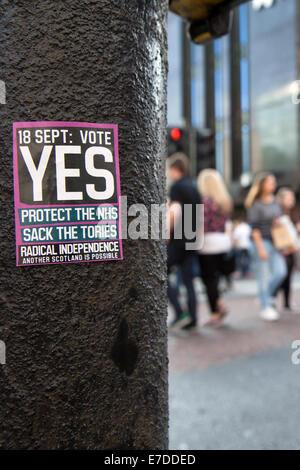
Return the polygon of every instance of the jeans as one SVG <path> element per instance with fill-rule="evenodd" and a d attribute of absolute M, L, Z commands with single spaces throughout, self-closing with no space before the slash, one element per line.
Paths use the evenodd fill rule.
<path fill-rule="evenodd" d="M 168 244 L 168 275 L 170 272 L 171 268 L 175 266 L 180 267 L 182 279 L 183 283 L 187 290 L 189 314 L 192 322 L 196 325 L 197 321 L 196 308 L 197 302 L 193 282 L 193 271 L 195 255 L 193 251 L 187 251 L 182 247 L 171 242 Z M 168 297 L 175 311 L 176 318 L 179 318 L 182 313 L 182 309 L 178 297 L 178 288 L 173 286 L 168 281 Z"/>
<path fill-rule="evenodd" d="M 249 254 L 249 250 L 247 249 L 235 249 L 236 264 L 237 270 L 238 271 L 240 272 L 242 276 L 246 276 L 248 273 L 250 269 Z"/>
<path fill-rule="evenodd" d="M 253 242 L 251 248 L 258 285 L 258 291 L 261 307 L 261 308 L 265 308 L 274 304 L 274 294 L 285 278 L 287 273 L 287 269 L 285 259 L 275 247 L 271 240 L 267 239 L 263 239 L 264 248 L 267 252 L 269 257 L 268 260 L 262 260 L 259 256 L 256 246 Z"/>

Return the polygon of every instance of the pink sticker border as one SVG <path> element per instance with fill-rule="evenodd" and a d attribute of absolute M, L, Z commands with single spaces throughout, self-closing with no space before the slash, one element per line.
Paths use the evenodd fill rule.
<path fill-rule="evenodd" d="M 83 122 L 63 121 L 32 121 L 30 122 L 13 122 L 13 168 L 14 190 L 15 229 L 16 255 L 16 266 L 20 267 L 27 266 L 38 266 L 62 264 L 66 264 L 79 263 L 75 261 L 71 261 L 54 263 L 35 263 L 23 265 L 18 263 L 18 247 L 23 243 L 21 239 L 21 228 L 19 223 L 18 210 L 22 208 L 33 207 L 20 202 L 19 185 L 19 179 L 17 151 L 17 130 L 22 128 L 55 127 L 70 127 L 97 128 L 112 129 L 114 133 L 114 151 L 117 187 L 117 197 L 118 203 L 112 204 L 98 204 L 99 205 L 118 205 L 119 218 L 117 222 L 118 229 L 120 253 L 120 257 L 113 259 L 116 261 L 123 260 L 122 230 L 120 230 L 121 220 L 121 192 L 120 181 L 119 158 L 118 133 L 118 124 L 103 124 Z M 109 259 L 102 260 L 83 260 L 78 262 L 107 261 L 112 261 Z M 78 204 L 67 204 L 68 207 L 76 207 Z M 82 206 L 94 206 L 95 204 L 80 204 Z M 66 207 L 66 205 L 55 204 L 56 207 Z M 52 207 L 52 205 L 39 206 L 42 207 Z M 75 241 L 73 242 L 65 242 L 68 243 L 76 243 Z"/>

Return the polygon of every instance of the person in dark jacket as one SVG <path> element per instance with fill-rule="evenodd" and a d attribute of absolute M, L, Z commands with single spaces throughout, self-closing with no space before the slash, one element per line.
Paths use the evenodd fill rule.
<path fill-rule="evenodd" d="M 169 300 L 175 311 L 175 319 L 171 325 L 171 329 L 182 328 L 188 330 L 196 328 L 197 324 L 197 305 L 196 296 L 193 283 L 193 271 L 194 261 L 196 257 L 194 250 L 188 249 L 188 243 L 192 241 L 187 238 L 186 230 L 187 226 L 191 232 L 196 231 L 197 227 L 197 205 L 201 204 L 201 199 L 197 189 L 189 177 L 189 165 L 188 158 L 183 154 L 178 153 L 171 156 L 168 160 L 168 174 L 171 184 L 169 197 L 170 203 L 169 207 L 170 215 L 170 237 L 167 248 L 168 258 L 168 275 L 175 267 L 180 268 L 181 272 L 182 280 L 187 292 L 188 302 L 188 313 L 184 312 L 178 298 L 178 289 L 168 281 L 168 294 Z M 192 208 L 191 212 L 188 208 Z"/>

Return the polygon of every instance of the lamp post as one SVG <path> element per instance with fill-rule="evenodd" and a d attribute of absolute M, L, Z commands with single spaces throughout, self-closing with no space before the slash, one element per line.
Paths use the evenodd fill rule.
<path fill-rule="evenodd" d="M 15 267 L 15 248 L 13 187 L 12 130 L 13 122 L 58 121 L 118 124 L 119 137 L 119 159 L 121 191 L 129 203 L 160 204 L 165 200 L 165 179 L 164 172 L 166 113 L 166 25 L 168 0 L 141 1 L 97 0 L 8 0 L 0 2 L 0 74 L 2 97 L 0 106 L 1 178 L 1 283 L 2 301 L 0 323 L 0 338 L 6 345 L 6 365 L 0 365 L 0 447 L 12 449 L 167 449 L 167 421 L 166 272 L 165 242 L 160 240 L 123 240 L 124 259 L 119 261 Z"/>

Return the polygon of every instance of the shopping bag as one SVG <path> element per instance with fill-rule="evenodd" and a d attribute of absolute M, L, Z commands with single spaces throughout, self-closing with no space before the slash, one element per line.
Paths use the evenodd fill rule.
<path fill-rule="evenodd" d="M 279 223 L 272 228 L 272 234 L 273 242 L 276 248 L 281 251 L 288 251 L 296 249 L 297 241 L 297 232 L 291 220 L 288 216 L 283 216 L 279 218 Z"/>

